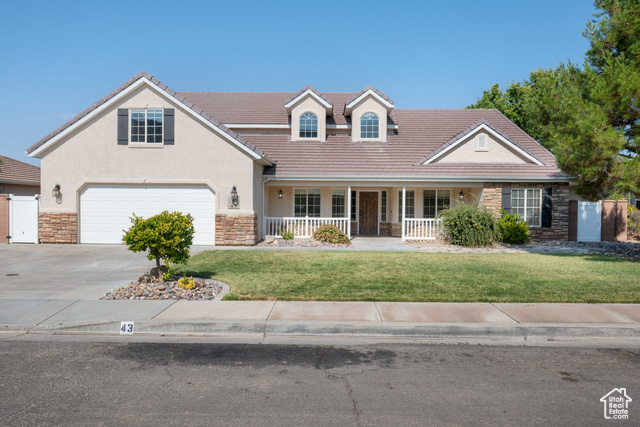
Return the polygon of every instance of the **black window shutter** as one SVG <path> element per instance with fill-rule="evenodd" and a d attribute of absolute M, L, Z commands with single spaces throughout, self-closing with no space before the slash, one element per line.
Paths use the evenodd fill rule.
<path fill-rule="evenodd" d="M 164 111 L 164 118 L 163 116 L 164 124 L 164 145 L 174 145 L 174 109 L 170 108 L 165 108 Z"/>
<path fill-rule="evenodd" d="M 511 188 L 504 188 L 503 186 L 502 191 L 502 208 L 507 214 L 511 213 Z"/>
<path fill-rule="evenodd" d="M 548 188 L 544 188 L 542 192 L 542 203 L 541 222 L 541 226 L 549 228 L 552 224 L 552 188 L 550 187 Z"/>
<path fill-rule="evenodd" d="M 128 109 L 118 109 L 118 118 L 117 127 L 118 125 L 117 134 L 117 141 L 118 145 L 128 145 L 129 138 L 128 117 Z"/>

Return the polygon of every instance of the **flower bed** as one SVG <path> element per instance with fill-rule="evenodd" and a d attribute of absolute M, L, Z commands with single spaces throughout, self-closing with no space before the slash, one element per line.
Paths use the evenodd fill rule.
<path fill-rule="evenodd" d="M 178 282 L 180 277 L 176 276 L 171 280 L 167 281 L 162 285 L 158 279 L 149 275 L 143 275 L 137 281 L 121 287 L 109 292 L 100 299 L 105 300 L 213 300 L 222 293 L 223 283 L 212 280 L 199 278 L 193 278 L 195 285 L 194 289 L 185 289 L 180 286 Z"/>

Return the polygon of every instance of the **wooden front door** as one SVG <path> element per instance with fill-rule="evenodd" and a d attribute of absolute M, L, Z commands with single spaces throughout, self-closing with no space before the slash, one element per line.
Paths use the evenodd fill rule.
<path fill-rule="evenodd" d="M 359 234 L 378 234 L 378 193 L 370 192 L 360 192 L 360 227 Z"/>

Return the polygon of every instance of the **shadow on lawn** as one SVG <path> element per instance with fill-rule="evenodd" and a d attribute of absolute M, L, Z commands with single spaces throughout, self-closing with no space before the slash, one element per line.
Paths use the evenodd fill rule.
<path fill-rule="evenodd" d="M 599 254 L 586 254 L 564 253 L 535 253 L 538 255 L 551 257 L 568 258 L 579 258 L 583 259 L 587 261 L 596 262 L 619 263 L 627 262 L 640 264 L 637 261 L 619 256 Z"/>

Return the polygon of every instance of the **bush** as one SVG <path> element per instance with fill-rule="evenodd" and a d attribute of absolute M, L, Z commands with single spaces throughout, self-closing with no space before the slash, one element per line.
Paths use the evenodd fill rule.
<path fill-rule="evenodd" d="M 628 236 L 633 237 L 640 236 L 640 211 L 635 206 L 629 205 L 627 207 L 627 232 Z"/>
<path fill-rule="evenodd" d="M 280 228 L 278 228 L 278 230 L 283 240 L 293 240 L 294 238 L 294 231 L 292 230 L 283 230 Z"/>
<path fill-rule="evenodd" d="M 502 216 L 499 222 L 499 229 L 502 242 L 510 244 L 524 244 L 529 243 L 530 239 L 529 226 L 518 214 L 507 214 L 503 211 L 501 211 Z"/>
<path fill-rule="evenodd" d="M 182 276 L 184 277 L 180 279 L 179 278 L 178 283 L 180 287 L 186 290 L 190 290 L 195 289 L 195 282 L 192 276 L 188 279 L 186 276 Z"/>
<path fill-rule="evenodd" d="M 499 237 L 499 232 L 496 221 L 492 212 L 483 206 L 459 203 L 452 208 L 444 210 L 440 215 L 445 234 L 446 240 L 451 244 L 473 247 L 479 247 L 491 245 L 497 241 Z"/>
<path fill-rule="evenodd" d="M 351 243 L 349 237 L 336 226 L 327 224 L 322 226 L 318 227 L 313 234 L 313 239 L 323 242 L 330 243 L 349 244 Z"/>
<path fill-rule="evenodd" d="M 172 212 L 164 211 L 147 219 L 135 215 L 131 218 L 132 226 L 125 233 L 123 240 L 132 252 L 139 252 L 148 251 L 147 259 L 155 261 L 159 272 L 163 271 L 160 261 L 164 261 L 168 268 L 170 263 L 185 263 L 189 258 L 189 250 L 192 243 L 194 234 L 193 219 L 190 214 L 184 215 L 179 212 Z M 164 277 L 160 274 L 161 281 L 164 282 Z"/>

